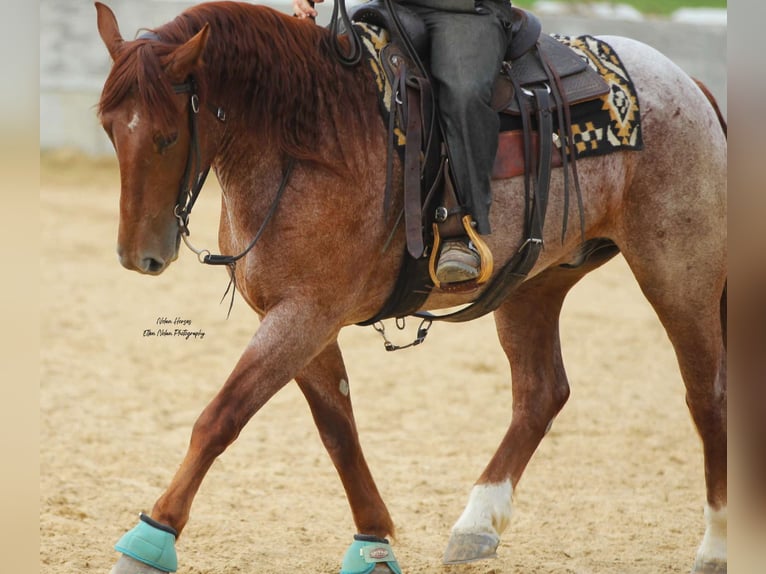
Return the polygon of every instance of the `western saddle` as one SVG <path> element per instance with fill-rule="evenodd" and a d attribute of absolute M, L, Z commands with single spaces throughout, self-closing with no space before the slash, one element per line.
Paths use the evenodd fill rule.
<path fill-rule="evenodd" d="M 496 167 L 506 161 L 503 150 L 508 149 L 523 157 L 522 169 L 512 175 L 524 175 L 526 202 L 524 239 L 517 252 L 500 270 L 473 304 L 456 312 L 439 316 L 417 312 L 435 286 L 443 291 L 464 292 L 474 290 L 491 278 L 494 266 L 491 252 L 471 225 L 471 218 L 459 204 L 450 176 L 448 154 L 443 138 L 427 68 L 428 38 L 424 23 L 407 8 L 390 0 L 374 0 L 351 8 L 350 21 L 374 25 L 388 30 L 391 41 L 381 52 L 381 64 L 391 87 L 391 100 L 387 105 L 389 112 L 389 160 L 385 197 L 386 215 L 390 209 L 394 122 L 407 135 L 403 152 L 404 208 L 396 221 L 395 230 L 403 215 L 406 235 L 406 252 L 397 283 L 388 300 L 376 315 L 361 324 L 370 325 L 387 318 L 415 315 L 426 320 L 466 321 L 495 310 L 510 291 L 524 279 L 535 263 L 541 250 L 551 171 L 554 166 L 564 167 L 565 195 L 569 196 L 569 167 L 579 201 L 580 193 L 571 134 L 570 106 L 602 96 L 610 90 L 604 79 L 573 51 L 542 31 L 541 23 L 532 13 L 513 7 L 512 39 L 493 91 L 491 106 L 501 114 L 507 114 L 520 122 L 521 130 L 500 133 L 501 142 Z M 477 279 L 459 284 L 439 284 L 434 271 L 441 241 L 468 235 L 481 256 L 481 273 Z M 554 133 L 554 115 L 558 130 Z"/>

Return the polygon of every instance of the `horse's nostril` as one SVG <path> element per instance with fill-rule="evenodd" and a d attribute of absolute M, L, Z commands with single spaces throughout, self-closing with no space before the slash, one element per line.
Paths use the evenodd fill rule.
<path fill-rule="evenodd" d="M 142 266 L 145 272 L 154 273 L 159 272 L 164 266 L 164 261 L 149 257 L 142 260 Z"/>

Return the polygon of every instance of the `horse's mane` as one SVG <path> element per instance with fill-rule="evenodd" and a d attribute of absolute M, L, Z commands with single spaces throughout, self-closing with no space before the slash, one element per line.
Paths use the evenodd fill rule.
<path fill-rule="evenodd" d="M 200 70 L 194 73 L 203 102 L 208 93 L 223 100 L 208 103 L 225 107 L 228 119 L 239 123 L 286 154 L 301 159 L 326 162 L 328 155 L 322 146 L 338 144 L 321 131 L 321 126 L 329 121 L 367 129 L 376 113 L 373 83 L 357 69 L 343 67 L 334 57 L 327 30 L 262 6 L 233 2 L 211 2 L 190 8 L 168 23 L 151 31 L 153 36 L 125 43 L 117 55 L 111 72 L 105 84 L 99 104 L 99 114 L 117 107 L 127 95 L 133 94 L 142 102 L 160 129 L 167 130 L 177 119 L 179 98 L 174 95 L 169 79 L 162 71 L 174 49 L 209 24 L 210 31 Z"/>

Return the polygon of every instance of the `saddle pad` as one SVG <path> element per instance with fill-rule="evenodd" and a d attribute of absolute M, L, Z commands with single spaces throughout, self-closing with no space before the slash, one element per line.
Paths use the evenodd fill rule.
<path fill-rule="evenodd" d="M 609 91 L 602 97 L 571 107 L 572 131 L 576 157 L 581 158 L 606 154 L 620 150 L 641 150 L 643 146 L 638 95 L 628 73 L 614 50 L 606 43 L 589 35 L 574 37 L 551 35 L 554 39 L 571 48 L 583 58 L 591 68 L 598 72 L 609 86 Z M 366 62 L 372 71 L 377 87 L 380 110 L 386 125 L 390 114 L 392 98 L 391 86 L 381 60 L 381 52 L 389 42 L 389 33 L 382 28 L 362 23 L 355 23 L 366 51 Z M 500 114 L 501 122 L 498 155 L 492 179 L 505 178 L 523 174 L 523 150 L 518 135 L 506 135 L 501 132 L 521 130 L 520 118 L 507 114 Z M 394 134 L 395 147 L 402 157 L 406 140 L 405 133 L 396 124 Z M 522 165 L 522 171 L 505 169 L 503 165 L 518 165 Z M 516 154 L 515 158 L 504 158 L 509 154 Z M 553 129 L 559 129 L 555 120 Z"/>
<path fill-rule="evenodd" d="M 570 37 L 554 35 L 555 39 L 571 48 L 585 59 L 592 69 L 596 70 L 609 86 L 609 92 L 597 99 L 571 107 L 572 133 L 576 158 L 604 155 L 619 150 L 641 150 L 643 145 L 640 121 L 639 100 L 634 86 L 619 57 L 608 44 L 591 36 Z M 492 179 L 503 179 L 524 174 L 523 150 L 520 119 L 502 113 L 497 155 L 492 175 Z M 554 154 L 554 168 L 561 165 L 561 154 Z M 558 140 L 554 143 L 560 148 L 561 144 Z M 556 119 L 554 129 L 558 128 Z"/>
<path fill-rule="evenodd" d="M 605 42 L 588 35 L 578 37 L 554 36 L 557 40 L 565 44 L 586 58 L 592 68 L 599 72 L 611 89 L 601 100 L 602 118 L 591 117 L 594 128 L 590 128 L 581 121 L 579 129 L 574 131 L 584 134 L 603 125 L 604 131 L 600 140 L 594 142 L 583 137 L 575 138 L 577 155 L 598 155 L 619 149 L 632 149 L 639 150 L 643 148 L 640 120 L 640 111 L 638 95 L 628 73 L 616 52 Z"/>
<path fill-rule="evenodd" d="M 390 34 L 385 28 L 362 22 L 355 22 L 351 24 L 356 28 L 365 50 L 364 58 L 373 75 L 378 95 L 379 108 L 385 124 L 388 124 L 393 99 L 391 83 L 380 58 L 384 57 L 381 53 L 390 41 Z M 395 126 L 395 137 L 394 144 L 402 158 L 406 141 L 406 137 L 398 122 Z"/>

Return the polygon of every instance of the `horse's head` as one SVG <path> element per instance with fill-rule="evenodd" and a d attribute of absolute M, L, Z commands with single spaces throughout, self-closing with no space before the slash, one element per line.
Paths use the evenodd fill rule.
<path fill-rule="evenodd" d="M 100 120 L 115 149 L 119 164 L 121 185 L 118 255 L 123 267 L 148 274 L 160 274 L 178 255 L 180 231 L 176 208 L 189 159 L 198 143 L 192 141 L 189 117 L 190 95 L 178 89 L 201 63 L 201 55 L 207 41 L 208 27 L 203 28 L 186 42 L 178 44 L 157 41 L 156 35 L 131 41 L 123 40 L 114 14 L 106 5 L 96 2 L 98 30 L 114 63 L 106 81 L 99 105 Z"/>

